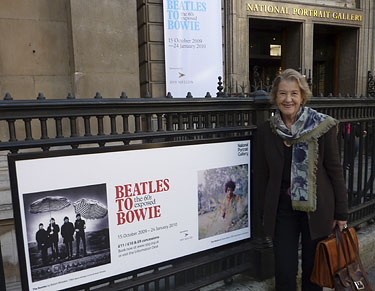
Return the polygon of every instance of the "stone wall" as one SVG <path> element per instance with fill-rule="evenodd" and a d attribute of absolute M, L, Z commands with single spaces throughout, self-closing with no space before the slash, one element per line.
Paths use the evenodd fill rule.
<path fill-rule="evenodd" d="M 4 96 L 6 92 L 10 92 L 13 97 L 19 99 L 34 99 L 40 91 L 50 98 L 63 98 L 72 88 L 70 78 L 71 71 L 70 67 L 68 19 L 68 0 L 20 0 L 16 1 L 10 0 L 2 0 L 0 14 L 0 34 L 2 38 L 0 45 L 0 98 Z"/>
<path fill-rule="evenodd" d="M 110 97 L 115 98 L 120 96 L 122 91 L 125 91 L 129 97 L 139 97 L 138 40 L 136 5 L 136 1 L 132 0 L 70 0 L 72 43 L 73 65 L 72 69 L 74 93 L 77 98 L 90 98 L 95 96 L 96 91 L 100 91 L 103 97 Z"/>
<path fill-rule="evenodd" d="M 6 0 L 1 2 L 0 19 L 0 30 L 3 40 L 0 44 L 0 96 L 4 96 L 9 91 L 14 99 L 33 99 L 42 91 L 47 98 L 65 98 L 68 92 L 72 92 L 79 98 L 89 98 L 94 96 L 99 89 L 104 97 L 118 97 L 125 89 L 130 97 L 139 97 L 138 41 L 136 5 L 135 1 L 107 0 L 20 0 L 16 1 Z"/>
<path fill-rule="evenodd" d="M 43 92 L 49 98 L 65 98 L 68 92 L 72 91 L 69 45 L 68 12 L 68 0 L 21 0 L 17 1 L 9 0 L 2 0 L 0 14 L 0 34 L 3 40 L 0 44 L 0 99 L 4 96 L 6 92 L 10 93 L 14 99 L 35 99 L 39 92 Z M 13 212 L 6 157 L 7 152 L 0 152 L 0 237 L 5 273 L 7 282 L 15 282 L 20 280 L 19 273 L 15 234 L 13 222 Z M 7 125 L 2 122 L 0 132 L 2 140 L 7 140 Z"/>
<path fill-rule="evenodd" d="M 119 98 L 123 90 L 130 97 L 140 98 L 138 54 L 138 39 L 136 1 L 130 0 L 2 0 L 0 12 L 0 34 L 2 38 L 0 45 L 0 99 L 8 91 L 14 99 L 35 99 L 40 91 L 49 99 L 64 98 L 71 92 L 78 98 L 93 98 L 98 90 L 105 97 Z M 7 152 L 0 152 L 0 238 L 7 284 L 20 281 L 13 217 L 13 211 L 6 157 Z M 7 123 L 0 121 L 0 141 L 9 140 Z M 17 131 L 23 132 L 23 123 L 17 123 Z M 17 138 L 21 140 L 25 137 L 21 133 Z"/>

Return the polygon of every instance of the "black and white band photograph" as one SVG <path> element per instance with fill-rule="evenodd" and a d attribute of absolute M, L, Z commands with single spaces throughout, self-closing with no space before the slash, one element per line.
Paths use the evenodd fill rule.
<path fill-rule="evenodd" d="M 110 249 L 106 185 L 107 184 L 100 184 L 86 186 L 23 194 L 25 219 L 27 232 L 27 242 L 32 276 L 32 281 L 34 282 L 110 263 Z"/>

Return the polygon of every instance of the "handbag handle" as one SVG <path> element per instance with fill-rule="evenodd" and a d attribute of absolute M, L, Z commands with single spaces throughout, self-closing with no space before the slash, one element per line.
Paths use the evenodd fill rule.
<path fill-rule="evenodd" d="M 335 229 L 336 239 L 336 243 L 338 262 L 338 267 L 339 269 L 341 265 L 340 256 L 340 245 L 342 249 L 345 261 L 345 268 L 351 261 L 351 256 L 348 262 L 347 256 L 345 250 L 345 246 L 343 240 L 341 231 L 340 231 L 338 226 L 336 225 Z M 350 251 L 348 247 L 349 255 L 350 257 Z"/>

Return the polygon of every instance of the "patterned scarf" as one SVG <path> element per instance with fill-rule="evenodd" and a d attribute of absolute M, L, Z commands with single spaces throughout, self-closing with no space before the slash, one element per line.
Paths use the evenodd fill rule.
<path fill-rule="evenodd" d="M 272 130 L 283 139 L 286 144 L 293 146 L 292 153 L 291 176 L 291 194 L 292 206 L 294 210 L 307 211 L 315 212 L 317 203 L 316 194 L 316 176 L 318 157 L 318 139 L 330 129 L 338 124 L 338 121 L 327 115 L 318 112 L 308 107 L 301 107 L 297 114 L 296 121 L 289 129 L 283 121 L 279 109 L 270 120 Z"/>

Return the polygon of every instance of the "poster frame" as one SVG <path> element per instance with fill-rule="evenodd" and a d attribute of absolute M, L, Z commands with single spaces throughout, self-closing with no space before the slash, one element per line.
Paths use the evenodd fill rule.
<path fill-rule="evenodd" d="M 250 141 L 250 168 L 252 163 L 251 153 L 252 151 L 252 136 L 248 135 L 237 137 L 213 138 L 209 140 L 195 140 L 167 142 L 161 142 L 145 144 L 135 144 L 120 146 L 114 146 L 90 148 L 65 149 L 59 150 L 34 152 L 8 153 L 8 164 L 12 201 L 14 216 L 14 221 L 17 244 L 17 249 L 19 261 L 22 290 L 31 291 L 28 280 L 28 272 L 25 266 L 28 261 L 24 248 L 26 239 L 23 234 L 23 226 L 21 215 L 21 208 L 19 196 L 16 162 L 18 161 L 58 157 L 84 155 L 107 153 L 111 152 L 132 151 L 159 148 L 183 146 L 211 144 L 215 143 L 243 141 Z M 118 274 L 82 284 L 66 289 L 72 291 L 95 286 L 101 284 L 128 276 L 132 273 L 138 273 L 151 268 L 156 268 L 159 266 L 167 264 L 185 257 L 192 257 L 198 254 L 207 254 L 212 251 L 222 249 L 231 245 L 238 244 L 242 242 L 251 240 L 251 234 L 250 238 L 242 239 L 224 244 L 216 247 L 191 253 L 137 269 Z M 252 201 L 252 174 L 249 168 L 250 189 L 249 187 L 249 200 Z M 251 215 L 250 206 L 247 213 Z"/>

